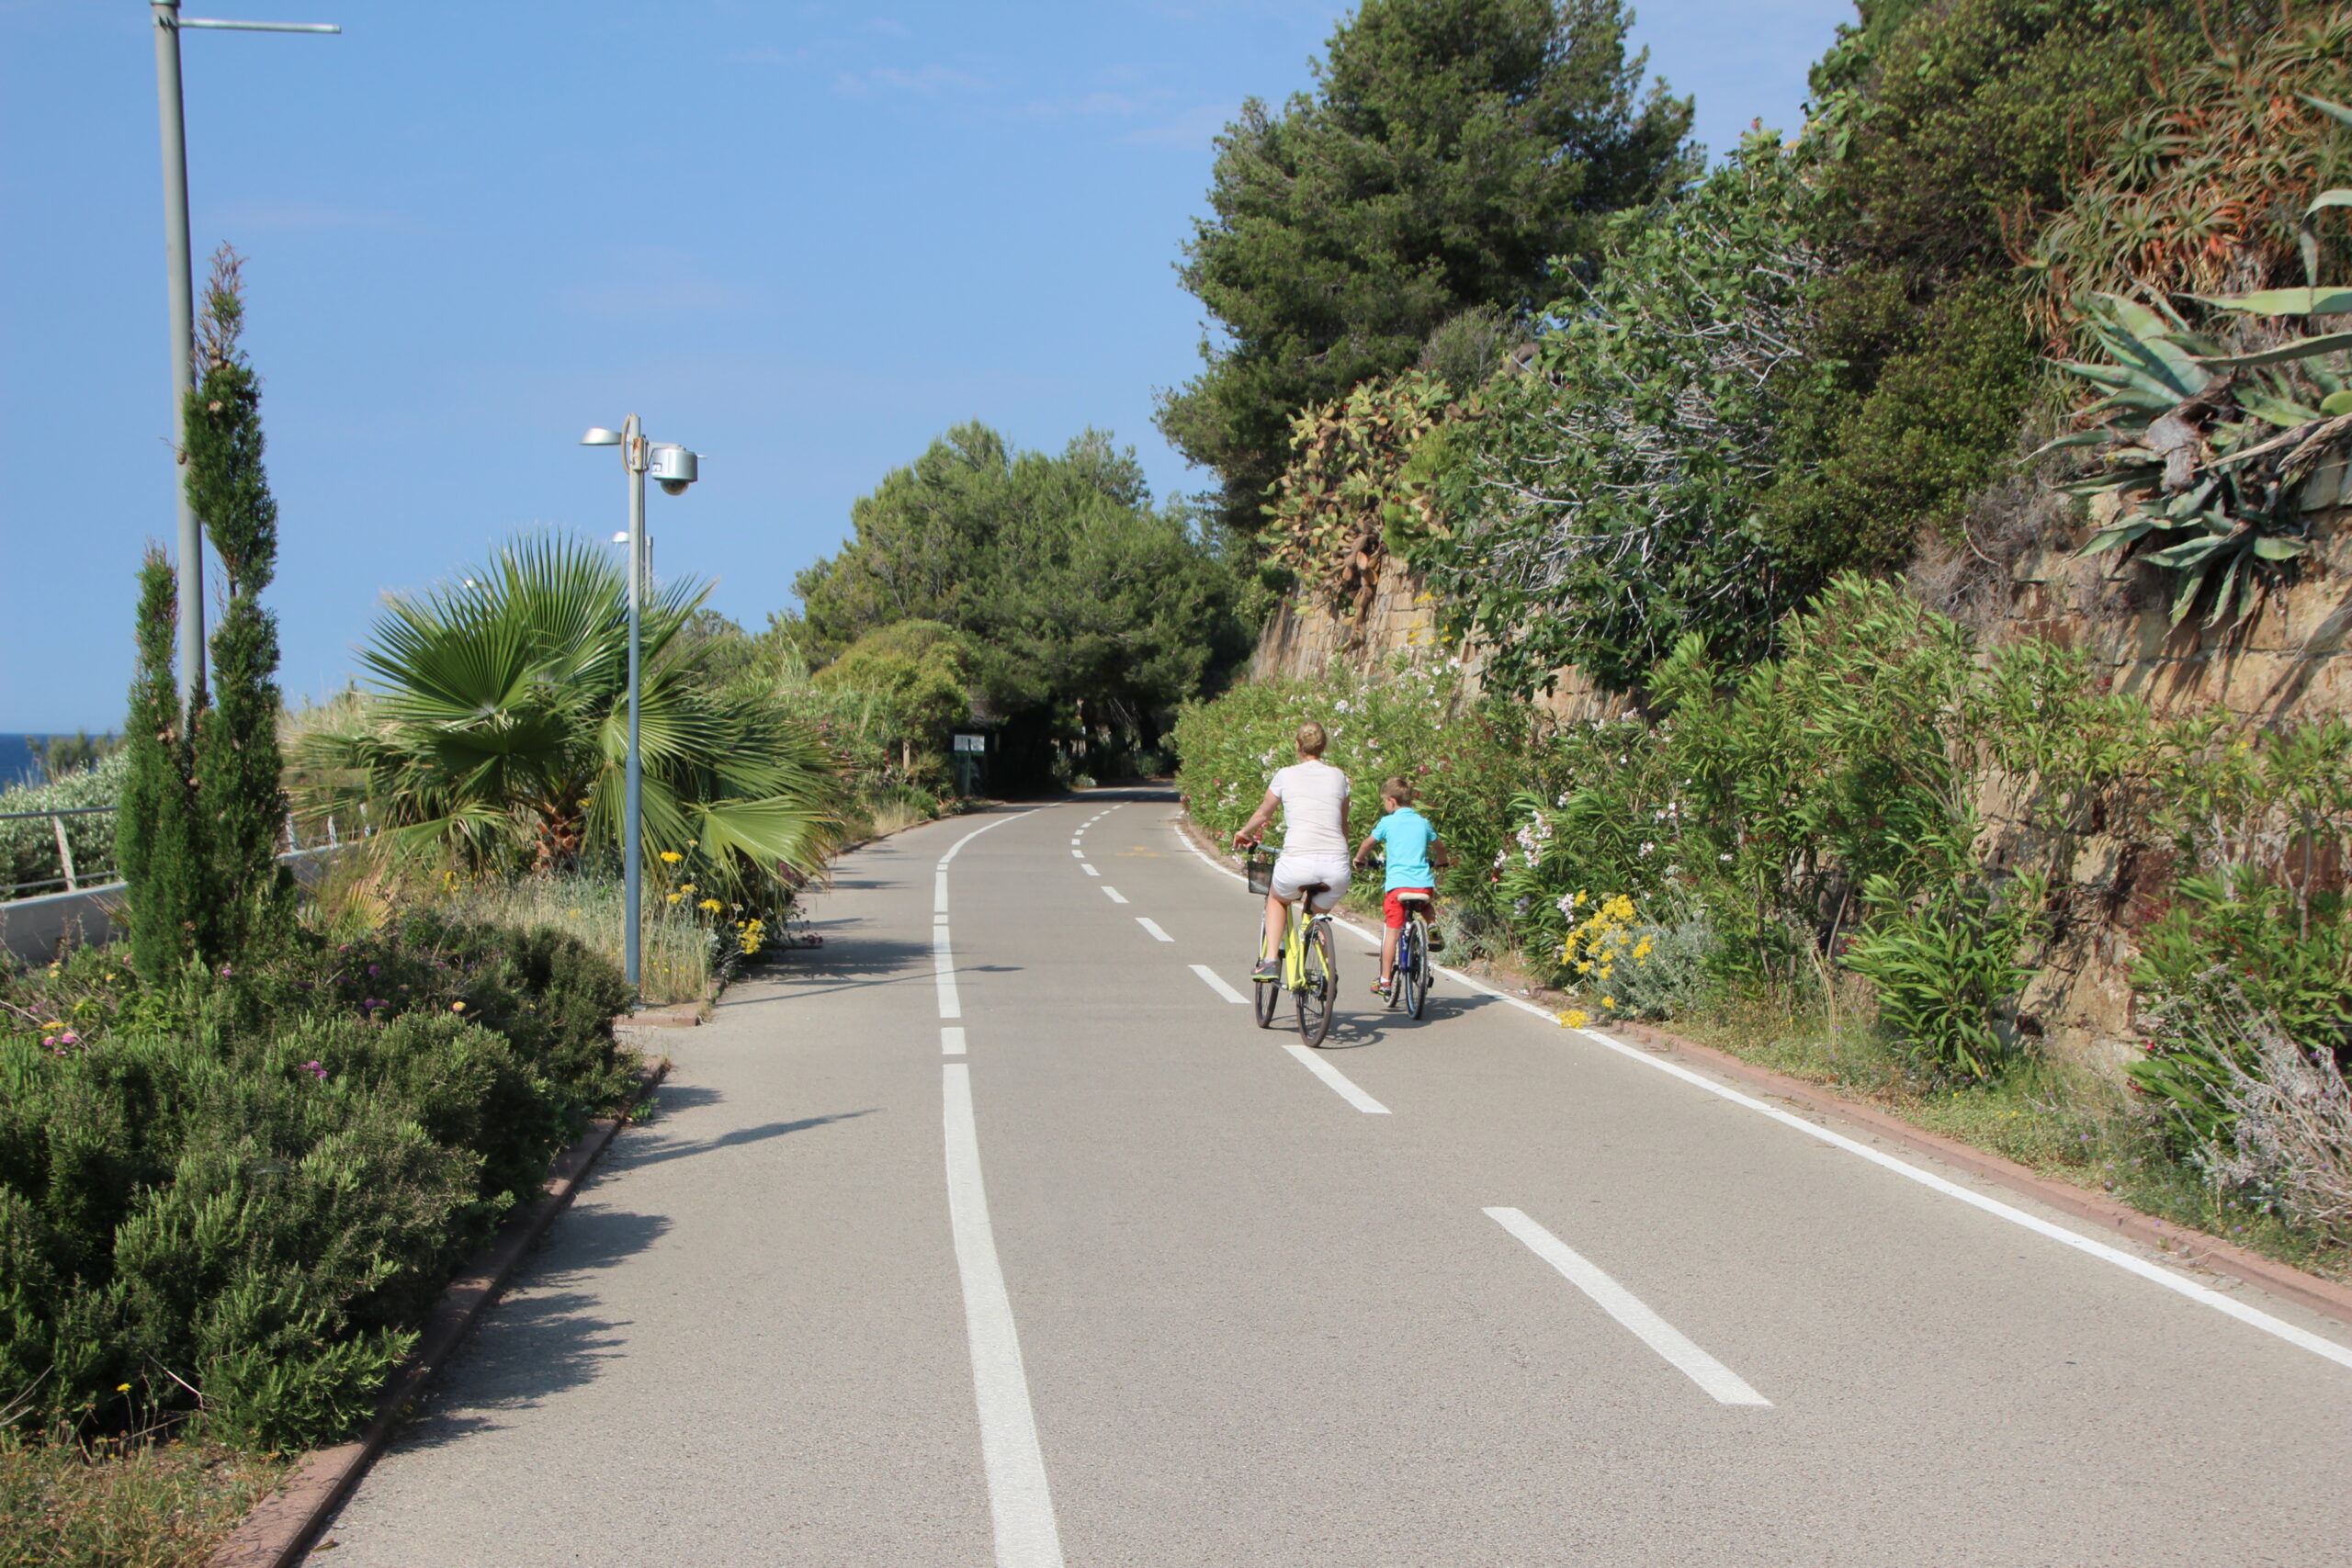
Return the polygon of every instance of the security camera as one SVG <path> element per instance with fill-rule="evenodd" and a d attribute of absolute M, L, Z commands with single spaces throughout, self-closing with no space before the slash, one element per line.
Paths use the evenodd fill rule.
<path fill-rule="evenodd" d="M 666 494 L 681 495 L 698 477 L 698 454 L 676 444 L 659 444 L 651 448 L 647 470 Z"/>

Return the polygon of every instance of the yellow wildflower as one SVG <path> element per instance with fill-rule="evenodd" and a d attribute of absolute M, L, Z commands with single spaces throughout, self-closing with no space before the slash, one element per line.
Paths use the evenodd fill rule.
<path fill-rule="evenodd" d="M 456 1000 L 449 1005 L 452 1011 L 461 1012 L 466 1010 L 467 1004 L 464 1000 Z"/>
<path fill-rule="evenodd" d="M 684 896 L 682 893 L 673 892 L 666 896 L 666 902 L 671 905 L 680 902 Z"/>
<path fill-rule="evenodd" d="M 719 911 L 722 907 L 720 901 L 715 898 L 705 898 L 700 902 L 699 907 L 706 911 L 715 913 Z"/>
<path fill-rule="evenodd" d="M 1589 1015 L 1583 1010 L 1571 1009 L 1557 1015 L 1557 1021 L 1561 1026 L 1572 1029 L 1580 1029 L 1589 1021 Z"/>
<path fill-rule="evenodd" d="M 665 863 L 675 864 L 681 863 L 684 857 L 681 852 L 673 851 L 661 852 L 659 858 Z"/>

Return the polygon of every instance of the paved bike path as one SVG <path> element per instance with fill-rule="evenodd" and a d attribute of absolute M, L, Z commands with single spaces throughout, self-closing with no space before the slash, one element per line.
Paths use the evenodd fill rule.
<path fill-rule="evenodd" d="M 2335 1483 L 2352 1452 L 2349 1370 L 1445 980 L 1420 1023 L 1378 1013 L 1364 942 L 1341 932 L 1342 1014 L 1320 1062 L 1356 1092 L 1347 1100 L 1191 967 L 1246 991 L 1252 901 L 1176 836 L 1168 801 L 1094 795 L 991 822 L 944 821 L 859 852 L 818 910 L 830 942 L 813 964 L 732 993 L 714 1026 L 677 1039 L 670 1112 L 634 1132 L 409 1440 L 377 1470 L 334 1529 L 339 1562 L 1040 1562 L 1034 1531 L 1002 1556 L 1003 1485 L 992 1501 L 941 1155 L 944 1072 L 961 1063 L 1044 1486 L 1009 1509 L 1045 1514 L 1067 1563 L 1999 1563 L 2348 1561 Z M 937 858 L 978 826 L 949 867 L 948 945 L 960 1018 L 943 1021 L 933 954 Z M 1564 1247 L 1619 1316 L 1529 1246 Z M 2346 1337 L 2294 1307 L 2259 1303 L 2281 1320 Z M 966 1055 L 942 1056 L 941 1028 L 961 1028 Z M 1722 1403 L 1733 1383 L 1770 1404 Z"/>

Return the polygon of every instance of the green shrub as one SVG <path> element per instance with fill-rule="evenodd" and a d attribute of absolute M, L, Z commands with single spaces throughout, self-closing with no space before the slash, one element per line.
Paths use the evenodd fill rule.
<path fill-rule="evenodd" d="M 0 1036 L 0 1388 L 31 1426 L 82 1420 L 104 1431 L 198 1411 L 207 1431 L 254 1447 L 299 1447 L 336 1438 L 366 1414 L 454 1264 L 536 1188 L 548 1158 L 619 1089 L 627 1066 L 609 1027 L 628 995 L 616 972 L 572 938 L 416 918 L 361 942 L 300 942 L 268 960 L 142 986 L 114 950 L 90 950 L 7 985 Z"/>
<path fill-rule="evenodd" d="M 1999 1015 L 2033 973 L 2021 955 L 2043 932 L 2044 884 L 2037 877 L 2019 878 L 1998 897 L 1982 879 L 1969 876 L 1914 900 L 1890 878 L 1875 878 L 1865 894 L 1875 918 L 1852 941 L 1844 956 L 1846 966 L 1873 983 L 1881 1026 L 1937 1079 L 1990 1081 L 2022 1053 L 2013 1021 Z"/>

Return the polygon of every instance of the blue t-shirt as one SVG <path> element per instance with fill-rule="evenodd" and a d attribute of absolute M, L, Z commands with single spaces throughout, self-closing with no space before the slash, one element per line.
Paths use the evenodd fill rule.
<path fill-rule="evenodd" d="M 1434 876 L 1430 862 L 1430 848 L 1438 837 L 1433 826 L 1411 807 L 1401 807 L 1383 818 L 1370 836 L 1385 846 L 1386 866 L 1384 891 L 1400 888 L 1434 888 Z"/>

